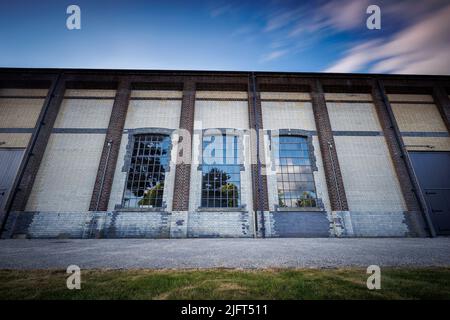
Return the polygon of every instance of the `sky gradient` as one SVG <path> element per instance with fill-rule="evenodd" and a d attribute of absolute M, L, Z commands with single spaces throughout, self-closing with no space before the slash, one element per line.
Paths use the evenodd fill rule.
<path fill-rule="evenodd" d="M 439 74 L 450 74 L 450 0 L 408 0 L 386 1 L 353 0 L 317 1 L 169 1 L 115 1 L 90 1 L 84 0 L 62 1 L 6 1 L 0 0 L 0 67 L 41 67 L 121 69 L 223 70 L 262 71 Z M 81 7 L 81 30 L 67 30 L 66 25 L 66 9 L 71 3 Z M 367 30 L 366 25 L 366 9 L 371 3 L 381 7 L 381 30 Z"/>

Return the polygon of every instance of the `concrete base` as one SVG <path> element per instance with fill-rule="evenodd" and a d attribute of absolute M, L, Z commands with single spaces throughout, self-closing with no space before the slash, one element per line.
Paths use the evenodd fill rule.
<path fill-rule="evenodd" d="M 412 216 L 407 212 L 336 211 L 329 213 L 322 211 L 317 212 L 301 211 L 270 211 L 264 212 L 264 224 L 262 214 L 258 212 L 257 231 L 255 232 L 254 212 L 242 211 L 207 211 L 189 212 L 185 211 L 163 212 L 127 212 L 123 211 L 81 212 L 60 213 L 56 212 L 12 212 L 9 217 L 2 238 L 137 238 L 240 238 L 265 237 L 269 238 L 282 237 L 296 237 L 300 238 L 315 237 L 402 237 L 419 236 L 410 223 Z"/>

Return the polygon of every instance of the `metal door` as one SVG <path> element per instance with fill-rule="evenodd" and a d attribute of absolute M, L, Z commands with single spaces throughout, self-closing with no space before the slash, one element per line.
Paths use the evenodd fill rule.
<path fill-rule="evenodd" d="M 424 195 L 430 212 L 430 217 L 437 234 L 440 235 L 450 235 L 450 152 L 411 152 L 410 156 L 415 172 Z"/>
<path fill-rule="evenodd" d="M 13 184 L 24 153 L 24 149 L 0 149 L 0 212 L 4 211 L 7 199 L 10 193 Z"/>

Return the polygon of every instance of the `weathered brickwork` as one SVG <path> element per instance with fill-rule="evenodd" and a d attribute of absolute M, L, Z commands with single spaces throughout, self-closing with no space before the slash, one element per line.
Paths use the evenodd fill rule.
<path fill-rule="evenodd" d="M 98 212 L 78 212 L 71 212 L 62 213 L 54 212 L 13 212 L 5 228 L 6 232 L 1 237 L 6 238 L 93 238 L 168 238 L 170 233 L 170 214 L 166 212 L 110 212 L 106 211 Z"/>
<path fill-rule="evenodd" d="M 251 213 L 247 212 L 226 212 L 228 211 L 220 212 L 205 212 L 201 211 L 199 212 L 193 212 L 189 213 L 187 229 L 187 236 L 192 238 L 201 237 L 253 237 L 252 218 Z"/>
<path fill-rule="evenodd" d="M 264 126 L 263 121 L 261 101 L 261 94 L 257 80 L 255 78 L 249 77 L 248 90 L 248 113 L 249 127 L 251 130 L 250 141 L 251 147 L 251 171 L 253 190 L 253 207 L 255 211 L 265 211 L 269 210 L 269 204 L 266 169 L 264 156 L 265 154 L 265 150 L 263 132 Z M 262 222 L 260 225 L 264 235 L 264 225 Z"/>
<path fill-rule="evenodd" d="M 401 211 L 385 212 L 375 212 L 365 211 L 361 212 L 357 211 L 338 211 L 334 213 L 340 218 L 341 225 L 344 230 L 340 233 L 340 237 L 404 237 L 412 235 L 407 222 L 407 213 Z"/>
<path fill-rule="evenodd" d="M 180 161 L 177 160 L 175 178 L 175 183 L 174 181 L 175 189 L 173 199 L 173 204 L 172 206 L 174 211 L 189 211 L 189 193 L 191 169 L 192 147 L 191 142 L 184 141 L 183 148 L 178 155 Z M 184 84 L 180 118 L 180 122 L 179 126 L 180 130 L 184 130 L 190 134 L 184 136 L 182 139 L 188 139 L 192 137 L 194 126 L 195 98 L 195 93 L 196 87 L 195 82 L 191 80 L 187 80 Z"/>
<path fill-rule="evenodd" d="M 323 90 L 321 85 L 318 81 L 313 83 L 312 94 L 312 101 L 319 143 L 322 154 L 322 158 L 328 189 L 328 194 L 332 210 L 348 210 L 348 205 L 341 171 L 335 145 L 326 103 Z"/>
<path fill-rule="evenodd" d="M 131 84 L 127 78 L 118 84 L 118 86 L 111 114 L 107 131 L 104 142 L 103 148 L 98 166 L 98 169 L 92 193 L 89 210 L 94 211 L 103 211 L 107 210 L 116 166 L 121 143 L 122 135 L 128 108 L 130 94 Z"/>

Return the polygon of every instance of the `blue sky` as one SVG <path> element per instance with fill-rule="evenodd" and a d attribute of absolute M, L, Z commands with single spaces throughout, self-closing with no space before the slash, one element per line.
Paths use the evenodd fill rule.
<path fill-rule="evenodd" d="M 386 1 L 353 0 L 317 1 L 140 1 L 87 1 L 83 0 L 63 1 L 4 1 L 0 0 L 0 67 L 55 67 L 78 68 L 142 69 L 221 70 L 245 70 L 268 71 L 393 73 L 450 74 L 450 2 L 446 0 L 408 0 Z M 66 25 L 66 7 L 76 3 L 81 9 L 81 30 L 67 30 Z M 381 9 L 381 30 L 367 30 L 366 25 L 366 7 L 376 3 Z"/>

